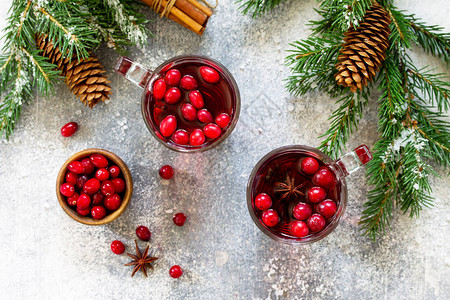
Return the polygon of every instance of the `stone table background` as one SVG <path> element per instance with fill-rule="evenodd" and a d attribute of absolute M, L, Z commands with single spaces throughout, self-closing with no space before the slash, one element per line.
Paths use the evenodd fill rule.
<path fill-rule="evenodd" d="M 419 220 L 396 214 L 389 232 L 375 243 L 360 234 L 357 224 L 368 189 L 362 171 L 349 178 L 349 206 L 345 216 L 335 232 L 320 242 L 301 247 L 277 244 L 258 230 L 247 212 L 245 190 L 248 177 L 254 165 L 266 152 L 283 145 L 294 144 L 319 145 L 317 137 L 328 129 L 328 117 L 336 106 L 333 100 L 318 91 L 296 99 L 285 91 L 282 80 L 290 73 L 283 63 L 288 43 L 308 35 L 307 19 L 319 17 L 313 10 L 317 3 L 312 0 L 288 1 L 268 15 L 256 20 L 241 15 L 231 0 L 221 1 L 202 38 L 169 21 L 157 18 L 153 12 L 147 14 L 155 21 L 148 26 L 156 35 L 144 49 L 131 49 L 130 57 L 152 68 L 172 56 L 188 53 L 198 53 L 216 58 L 229 68 L 239 85 L 242 98 L 241 118 L 232 135 L 221 145 L 206 153 L 190 155 L 170 151 L 153 139 L 142 120 L 139 101 L 141 90 L 111 71 L 118 55 L 105 48 L 98 55 L 105 65 L 114 92 L 111 102 L 87 110 L 61 84 L 54 95 L 46 99 L 38 97 L 26 108 L 11 141 L 0 143 L 0 298 L 9 299 L 251 299 L 450 299 L 450 224 L 449 179 L 443 169 L 437 169 L 442 178 L 430 177 L 436 207 L 422 211 Z M 58 205 L 55 193 L 55 179 L 61 165 L 73 153 L 89 147 L 107 148 L 122 157 L 132 171 L 135 191 L 130 205 L 120 218 L 106 226 L 89 227 L 71 220 Z M 140 273 L 131 279 L 131 268 L 122 266 L 129 258 L 112 254 L 108 246 L 113 239 L 124 240 L 128 251 L 133 252 L 134 229 L 142 223 L 152 230 L 151 250 L 161 258 L 147 280 Z M 426 1 L 398 0 L 400 7 L 418 15 L 430 24 L 439 24 L 450 30 L 450 12 L 447 0 Z M 349 142 L 350 148 L 364 142 L 372 147 L 376 140 L 376 104 L 374 98 L 360 125 L 360 130 Z M 78 121 L 81 129 L 71 138 L 62 138 L 58 130 L 68 121 Z M 177 169 L 175 179 L 166 183 L 158 177 L 158 168 L 169 163 Z M 420 67 L 429 64 L 445 72 L 440 61 L 422 54 L 414 59 Z M 179 228 L 172 224 L 172 213 L 183 211 L 189 216 L 186 226 Z M 186 272 L 178 281 L 169 277 L 168 270 L 173 264 L 180 264 Z M 10 1 L 1 2 L 1 26 L 5 25 L 6 10 Z"/>

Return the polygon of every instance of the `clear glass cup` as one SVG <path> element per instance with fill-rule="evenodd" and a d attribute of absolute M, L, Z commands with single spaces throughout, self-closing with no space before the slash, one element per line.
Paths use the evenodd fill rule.
<path fill-rule="evenodd" d="M 348 195 L 347 190 L 346 177 L 358 169 L 373 158 L 367 146 L 362 145 L 335 161 L 325 154 L 317 149 L 312 147 L 300 145 L 292 145 L 276 149 L 265 155 L 255 166 L 249 178 L 247 189 L 247 203 L 250 214 L 254 222 L 259 229 L 268 236 L 276 241 L 288 244 L 309 244 L 321 240 L 333 231 L 339 223 L 346 209 Z M 281 223 L 274 227 L 269 227 L 264 224 L 261 219 L 261 212 L 255 206 L 254 199 L 261 191 L 261 186 L 265 184 L 269 186 L 268 180 L 268 174 L 274 170 L 273 165 L 283 163 L 283 159 L 300 156 L 300 158 L 292 158 L 299 160 L 302 157 L 312 157 L 319 161 L 320 165 L 328 168 L 334 174 L 335 180 L 333 188 L 333 194 L 337 203 L 337 210 L 333 217 L 328 219 L 324 229 L 316 233 L 313 233 L 301 238 L 295 237 L 285 232 L 290 229 L 286 225 Z M 313 186 L 312 181 L 305 186 Z M 313 208 L 313 213 L 315 212 L 315 208 Z"/>
<path fill-rule="evenodd" d="M 144 89 L 142 96 L 141 105 L 142 114 L 147 127 L 154 137 L 165 146 L 175 151 L 188 153 L 206 151 L 216 146 L 226 139 L 232 132 L 238 120 L 240 111 L 240 95 L 238 87 L 231 73 L 219 62 L 209 57 L 198 55 L 183 55 L 169 59 L 152 71 L 126 57 L 121 57 L 117 62 L 114 70 L 136 85 Z M 207 138 L 205 143 L 199 146 L 181 145 L 176 143 L 169 137 L 165 137 L 161 134 L 158 123 L 155 119 L 157 115 L 155 106 L 157 102 L 153 96 L 153 84 L 159 79 L 164 78 L 164 74 L 171 69 L 187 68 L 190 76 L 194 71 L 192 70 L 201 66 L 207 66 L 216 70 L 220 76 L 220 90 L 209 84 L 197 76 L 197 80 L 205 98 L 205 108 L 209 105 L 213 108 L 226 113 L 230 116 L 230 121 L 227 127 L 223 128 L 220 137 L 211 140 Z M 188 91 L 182 91 L 182 97 L 181 102 L 186 100 Z M 220 99 L 219 103 L 208 102 L 208 97 L 214 97 L 215 100 Z M 176 117 L 179 124 L 187 123 L 179 116 Z M 219 108 L 214 105 L 218 104 Z"/>

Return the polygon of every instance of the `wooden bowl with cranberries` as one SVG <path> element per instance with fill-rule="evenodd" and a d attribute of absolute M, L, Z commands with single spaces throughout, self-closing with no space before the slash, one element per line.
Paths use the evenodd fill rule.
<path fill-rule="evenodd" d="M 133 190 L 133 183 L 131 174 L 128 168 L 121 158 L 109 151 L 101 149 L 86 149 L 75 154 L 65 162 L 60 171 L 57 178 L 56 189 L 58 200 L 62 208 L 70 217 L 79 222 L 88 225 L 102 225 L 111 222 L 121 215 L 127 206 L 131 198 Z"/>

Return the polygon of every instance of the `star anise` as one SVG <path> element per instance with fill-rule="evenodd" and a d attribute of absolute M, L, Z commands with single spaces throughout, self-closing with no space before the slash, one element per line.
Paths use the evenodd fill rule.
<path fill-rule="evenodd" d="M 288 198 L 292 196 L 296 197 L 300 196 L 304 196 L 304 193 L 299 190 L 306 184 L 306 181 L 301 184 L 296 186 L 295 183 L 295 177 L 290 177 L 287 173 L 285 182 L 276 182 L 275 185 L 275 192 L 283 193 L 282 194 L 280 200 L 281 201 Z"/>
<path fill-rule="evenodd" d="M 140 251 L 136 240 L 135 239 L 136 251 L 136 255 L 128 253 L 125 253 L 134 260 L 129 263 L 125 264 L 125 266 L 134 266 L 134 268 L 131 277 L 133 277 L 138 270 L 142 270 L 142 271 L 147 278 L 147 272 L 146 268 L 148 267 L 152 269 L 154 267 L 150 264 L 158 259 L 157 257 L 149 257 L 148 255 L 149 247 L 148 245 L 143 253 Z"/>

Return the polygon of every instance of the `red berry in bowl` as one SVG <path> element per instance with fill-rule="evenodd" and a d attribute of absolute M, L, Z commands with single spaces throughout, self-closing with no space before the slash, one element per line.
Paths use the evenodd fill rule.
<path fill-rule="evenodd" d="M 313 184 L 324 187 L 328 187 L 334 183 L 334 176 L 332 173 L 332 172 L 325 168 L 321 169 L 314 175 L 312 180 Z"/>
<path fill-rule="evenodd" d="M 115 178 L 110 181 L 114 184 L 113 185 L 115 190 L 115 193 L 119 194 L 120 193 L 124 191 L 126 186 L 124 180 L 120 178 Z"/>
<path fill-rule="evenodd" d="M 168 115 L 162 120 L 159 126 L 161 134 L 165 137 L 169 137 L 170 136 L 174 133 L 177 128 L 177 121 L 176 117 L 172 115 Z"/>
<path fill-rule="evenodd" d="M 203 123 L 212 123 L 213 121 L 213 117 L 211 113 L 206 109 L 202 109 L 198 111 L 197 116 L 198 120 Z"/>
<path fill-rule="evenodd" d="M 75 192 L 75 189 L 73 185 L 69 183 L 63 183 L 60 188 L 60 190 L 61 194 L 67 197 L 68 197 L 72 196 Z"/>
<path fill-rule="evenodd" d="M 91 215 L 94 219 L 98 220 L 103 219 L 106 215 L 106 211 L 104 207 L 102 206 L 93 206 L 91 210 Z"/>
<path fill-rule="evenodd" d="M 221 113 L 216 117 L 215 122 L 220 128 L 223 128 L 227 127 L 230 121 L 230 117 L 229 115 L 225 113 Z"/>
<path fill-rule="evenodd" d="M 98 180 L 103 181 L 109 179 L 110 173 L 109 175 L 109 171 L 105 168 L 100 168 L 95 172 L 95 176 Z"/>
<path fill-rule="evenodd" d="M 167 180 L 172 178 L 174 174 L 174 172 L 173 168 L 169 165 L 165 165 L 160 168 L 159 173 L 160 177 Z"/>
<path fill-rule="evenodd" d="M 93 163 L 95 167 L 100 168 L 106 168 L 108 165 L 108 161 L 105 156 L 104 156 L 100 154 L 92 154 L 90 157 L 91 162 Z"/>
<path fill-rule="evenodd" d="M 262 213 L 262 220 L 265 225 L 269 227 L 272 227 L 278 224 L 280 220 L 280 219 L 277 212 L 276 211 L 272 209 L 268 209 Z"/>
<path fill-rule="evenodd" d="M 306 203 L 299 202 L 293 209 L 293 217 L 298 220 L 305 220 L 311 215 L 312 211 L 312 210 L 311 206 Z"/>
<path fill-rule="evenodd" d="M 167 104 L 174 104 L 178 103 L 181 97 L 181 92 L 177 87 L 173 87 L 169 89 L 168 89 L 165 94 L 164 99 Z"/>
<path fill-rule="evenodd" d="M 182 269 L 179 265 L 175 265 L 171 267 L 169 271 L 169 275 L 173 278 L 179 278 L 183 273 Z"/>
<path fill-rule="evenodd" d="M 76 132 L 78 128 L 78 124 L 75 122 L 70 122 L 66 124 L 61 128 L 61 132 L 62 136 L 66 137 L 70 137 L 71 136 Z"/>
<path fill-rule="evenodd" d="M 305 222 L 301 221 L 293 221 L 290 228 L 291 233 L 296 237 L 300 237 L 298 238 L 304 237 L 309 234 L 309 230 L 307 225 Z"/>
<path fill-rule="evenodd" d="M 89 209 L 89 208 L 91 204 L 91 199 L 89 195 L 85 194 L 81 194 L 78 199 L 77 202 L 77 209 L 82 210 L 84 210 Z"/>
<path fill-rule="evenodd" d="M 102 194 L 106 196 L 110 196 L 115 193 L 115 188 L 113 184 L 110 180 L 106 180 L 101 183 L 101 185 L 100 189 Z"/>
<path fill-rule="evenodd" d="M 268 194 L 264 193 L 261 193 L 256 196 L 254 201 L 256 208 L 263 211 L 268 209 L 270 208 L 272 204 L 272 200 L 270 196 Z"/>
<path fill-rule="evenodd" d="M 91 178 L 84 184 L 83 189 L 87 194 L 94 194 L 98 192 L 100 188 L 100 181 L 96 178 Z"/>
<path fill-rule="evenodd" d="M 304 158 L 301 162 L 301 171 L 308 175 L 312 175 L 316 173 L 317 172 L 319 168 L 319 164 L 317 160 L 311 157 L 306 157 L 308 158 Z"/>
<path fill-rule="evenodd" d="M 180 83 L 182 88 L 186 90 L 193 90 L 197 88 L 197 81 L 195 78 L 190 75 L 186 75 L 182 77 Z"/>
<path fill-rule="evenodd" d="M 77 180 L 76 187 L 80 190 L 82 190 L 84 188 L 84 184 L 88 181 L 89 178 L 85 175 L 80 175 L 82 176 L 79 176 Z"/>
<path fill-rule="evenodd" d="M 314 203 L 317 203 L 325 199 L 327 195 L 325 189 L 321 187 L 313 187 L 308 190 L 308 200 Z"/>
<path fill-rule="evenodd" d="M 188 103 L 184 103 L 181 107 L 181 113 L 184 119 L 185 119 L 188 121 L 192 121 L 196 120 L 197 116 L 197 110 L 192 104 Z"/>
<path fill-rule="evenodd" d="M 155 99 L 156 100 L 161 100 L 163 99 L 166 92 L 166 85 L 164 80 L 163 79 L 160 79 L 156 80 L 153 86 L 153 96 Z"/>
<path fill-rule="evenodd" d="M 337 210 L 337 206 L 336 204 L 333 200 L 329 199 L 328 199 L 321 202 L 317 205 L 317 210 L 320 214 L 326 218 L 330 218 L 335 215 L 335 214 Z"/>
<path fill-rule="evenodd" d="M 136 228 L 136 234 L 140 240 L 145 241 L 149 241 L 151 237 L 151 233 L 147 227 L 141 225 Z"/>
<path fill-rule="evenodd" d="M 173 220 L 174 224 L 178 226 L 183 226 L 186 220 L 186 218 L 185 214 L 181 213 L 178 213 L 174 215 Z"/>
<path fill-rule="evenodd" d="M 104 197 L 102 193 L 100 192 L 95 193 L 92 197 L 92 204 L 96 206 L 98 205 L 102 205 Z"/>
<path fill-rule="evenodd" d="M 325 218 L 319 214 L 312 214 L 307 220 L 307 225 L 311 232 L 317 232 L 322 230 L 325 226 L 326 222 L 325 223 Z"/>
<path fill-rule="evenodd" d="M 198 146 L 202 145 L 205 141 L 205 137 L 203 131 L 200 129 L 195 129 L 191 134 L 189 138 L 190 144 L 190 145 L 194 146 Z"/>
<path fill-rule="evenodd" d="M 210 67 L 209 67 L 204 66 L 200 67 L 200 74 L 205 81 L 209 83 L 217 83 L 220 79 L 219 73 L 217 71 Z"/>
<path fill-rule="evenodd" d="M 79 209 L 77 205 L 77 207 L 76 210 L 78 214 L 82 215 L 80 216 L 85 216 L 89 215 L 91 211 L 89 207 L 85 209 Z"/>
<path fill-rule="evenodd" d="M 187 145 L 189 142 L 189 136 L 188 132 L 182 129 L 178 129 L 180 130 L 176 130 L 172 136 L 172 139 L 174 143 L 181 145 Z"/>
<path fill-rule="evenodd" d="M 190 92 L 189 91 L 188 98 L 190 102 L 195 108 L 199 109 L 203 108 L 204 104 L 204 102 L 202 94 L 198 90 L 194 90 Z"/>
<path fill-rule="evenodd" d="M 76 206 L 78 198 L 79 198 L 79 194 L 75 192 L 72 196 L 68 197 L 67 200 L 68 205 L 72 206 Z"/>
<path fill-rule="evenodd" d="M 119 167 L 115 165 L 110 167 L 109 166 L 108 172 L 109 170 L 109 174 L 111 178 L 116 178 L 120 175 L 120 171 L 121 172 Z"/>
<path fill-rule="evenodd" d="M 76 174 L 70 171 L 68 171 L 65 176 L 65 182 L 69 183 L 73 185 L 76 185 L 77 183 L 78 177 L 80 177 Z"/>
<path fill-rule="evenodd" d="M 169 70 L 165 75 L 165 78 L 164 78 L 167 85 L 173 86 L 177 86 L 179 83 L 181 79 L 181 75 L 180 71 L 176 69 L 171 69 L 173 70 Z"/>
<path fill-rule="evenodd" d="M 84 172 L 84 168 L 80 161 L 73 161 L 69 163 L 67 167 L 69 171 L 70 171 L 76 174 L 82 174 Z"/>
<path fill-rule="evenodd" d="M 113 211 L 119 208 L 121 204 L 121 199 L 119 195 L 115 194 L 108 196 L 103 200 L 103 204 L 108 210 Z"/>
<path fill-rule="evenodd" d="M 110 246 L 113 253 L 119 255 L 124 253 L 125 249 L 125 247 L 123 243 L 122 242 L 118 240 L 114 240 L 111 244 L 111 246 Z"/>
<path fill-rule="evenodd" d="M 220 136 L 222 132 L 220 128 L 215 124 L 211 123 L 211 124 L 206 125 L 203 130 L 205 136 L 211 139 L 215 139 L 219 137 Z"/>
<path fill-rule="evenodd" d="M 84 169 L 84 174 L 91 174 L 95 171 L 95 167 L 94 165 L 89 158 L 85 158 L 81 160 L 81 163 Z"/>

